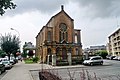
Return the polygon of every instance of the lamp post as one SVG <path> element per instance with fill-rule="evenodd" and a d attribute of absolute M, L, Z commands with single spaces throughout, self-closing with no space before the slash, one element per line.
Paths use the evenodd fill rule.
<path fill-rule="evenodd" d="M 16 31 L 18 34 L 19 39 L 20 38 L 20 34 L 19 31 L 15 30 L 17 29 L 11 28 L 9 29 Z"/>
<path fill-rule="evenodd" d="M 12 30 L 16 31 L 18 33 L 18 37 L 20 40 L 20 35 L 19 31 L 13 28 L 9 28 Z"/>

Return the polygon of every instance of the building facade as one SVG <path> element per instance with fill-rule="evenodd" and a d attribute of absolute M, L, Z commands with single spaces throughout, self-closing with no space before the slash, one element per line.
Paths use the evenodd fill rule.
<path fill-rule="evenodd" d="M 102 45 L 98 46 L 90 46 L 90 48 L 86 48 L 84 49 L 84 53 L 87 53 L 89 55 L 95 55 L 95 53 L 102 50 L 106 50 L 106 46 L 105 45 Z"/>
<path fill-rule="evenodd" d="M 42 28 L 36 37 L 36 56 L 37 56 L 42 60 L 40 61 L 46 62 L 47 60 L 48 55 L 54 55 L 58 56 L 58 55 L 62 57 L 62 59 L 67 59 L 67 53 L 71 53 L 71 55 L 82 55 L 82 51 L 81 38 L 81 30 L 77 29 L 74 29 L 74 20 L 64 11 L 64 7 L 62 5 L 61 7 L 61 11 L 55 15 L 51 17 L 51 18 L 47 23 L 46 25 L 42 27 Z"/>
<path fill-rule="evenodd" d="M 35 56 L 35 53 L 37 53 L 35 52 L 36 51 L 36 47 L 31 42 L 25 42 L 25 44 L 23 45 L 23 54 L 26 54 L 27 56 L 26 57 L 30 57 L 27 54 L 29 54 L 30 51 L 32 51 L 33 53 L 34 54 L 33 57 Z M 25 57 L 25 56 L 24 57 Z"/>
<path fill-rule="evenodd" d="M 109 47 L 108 50 L 109 54 L 117 56 L 118 55 L 120 55 L 120 28 L 118 29 L 114 32 L 108 37 L 109 41 L 108 46 Z"/>

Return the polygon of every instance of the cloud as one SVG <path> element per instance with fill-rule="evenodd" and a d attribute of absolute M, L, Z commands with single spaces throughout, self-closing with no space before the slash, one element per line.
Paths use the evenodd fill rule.
<path fill-rule="evenodd" d="M 45 14 L 45 13 L 49 14 L 59 9 L 57 8 L 60 8 L 60 4 L 61 6 L 63 3 L 63 5 L 67 3 L 69 1 L 65 0 L 17 0 L 13 1 L 17 4 L 17 6 L 15 10 L 11 11 L 12 10 L 8 11 L 11 13 L 8 13 L 12 15 L 19 14 L 20 14 L 28 12 L 36 11 L 40 11 L 40 12 Z M 12 12 L 14 11 L 14 13 Z"/>
<path fill-rule="evenodd" d="M 79 9 L 83 8 L 86 11 L 84 12 L 85 14 L 84 16 L 91 18 L 96 18 L 100 17 L 101 18 L 105 18 L 113 16 L 120 16 L 120 7 L 119 9 L 120 5 L 120 0 L 35 0 L 37 1 L 33 0 L 14 0 L 17 5 L 17 8 L 14 10 L 8 10 L 6 14 L 7 15 L 13 15 L 26 13 L 31 12 L 38 11 L 44 14 L 46 13 L 47 14 L 53 14 L 53 12 L 56 12 L 54 11 L 59 10 L 61 4 L 62 5 L 68 5 L 69 3 L 70 2 L 79 4 Z"/>
<path fill-rule="evenodd" d="M 86 9 L 86 17 L 88 14 L 88 17 L 93 17 L 94 18 L 98 17 L 103 18 L 114 16 L 120 16 L 119 11 L 120 13 L 120 7 L 119 9 L 120 5 L 120 0 L 75 0 L 72 2 L 76 2 L 79 3 L 79 7 L 82 7 Z"/>

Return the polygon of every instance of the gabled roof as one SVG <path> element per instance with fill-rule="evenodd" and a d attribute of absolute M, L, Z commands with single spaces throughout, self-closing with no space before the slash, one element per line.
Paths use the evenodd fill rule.
<path fill-rule="evenodd" d="M 48 25 L 48 24 L 52 19 L 53 18 L 57 16 L 63 12 L 67 17 L 71 19 L 71 21 L 75 21 L 64 11 L 64 7 L 65 6 L 61 5 L 61 11 L 55 15 L 51 17 L 49 21 L 48 21 L 46 25 Z"/>

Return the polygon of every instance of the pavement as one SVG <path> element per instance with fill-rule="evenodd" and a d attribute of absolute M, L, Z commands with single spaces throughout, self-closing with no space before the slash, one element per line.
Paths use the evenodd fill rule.
<path fill-rule="evenodd" d="M 66 68 L 74 68 L 79 67 L 80 68 L 81 67 L 82 68 L 87 66 L 81 65 L 67 66 L 53 66 L 45 64 L 37 64 L 39 63 L 33 64 L 25 64 L 23 60 L 22 63 L 20 60 L 18 63 L 14 65 L 12 69 L 8 70 L 8 72 L 3 76 L 1 80 L 34 80 L 30 72 L 30 70 L 39 70 L 43 68 L 44 69 L 59 69 L 63 68 L 61 69 Z M 108 63 L 106 64 L 106 62 L 104 65 L 110 65 Z"/>
<path fill-rule="evenodd" d="M 33 80 L 29 73 L 29 71 L 25 66 L 24 62 L 20 62 L 16 64 L 13 66 L 14 67 L 9 70 L 8 71 L 2 78 L 1 80 Z"/>

